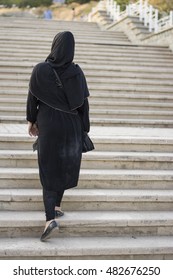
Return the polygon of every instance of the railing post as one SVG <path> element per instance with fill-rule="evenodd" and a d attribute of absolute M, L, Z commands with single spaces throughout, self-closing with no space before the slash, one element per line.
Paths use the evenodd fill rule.
<path fill-rule="evenodd" d="M 155 33 L 158 32 L 158 11 L 159 10 L 155 9 L 155 25 L 154 29 Z"/>
<path fill-rule="evenodd" d="M 114 1 L 112 0 L 110 0 L 110 16 L 112 19 L 112 13 L 113 5 Z"/>
<path fill-rule="evenodd" d="M 114 0 L 110 0 L 110 16 L 112 20 L 113 18 L 113 10 Z"/>
<path fill-rule="evenodd" d="M 173 24 L 173 11 L 170 11 L 170 25 L 172 28 Z"/>
<path fill-rule="evenodd" d="M 150 4 L 149 13 L 149 32 L 152 32 L 153 24 L 153 8 Z"/>
<path fill-rule="evenodd" d="M 139 8 L 140 20 L 141 22 L 143 19 L 143 0 L 140 0 Z"/>
<path fill-rule="evenodd" d="M 130 9 L 129 5 L 126 5 L 126 12 L 129 17 L 130 15 Z"/>
<path fill-rule="evenodd" d="M 110 0 L 107 0 L 106 5 L 107 15 L 110 15 Z"/>
<path fill-rule="evenodd" d="M 144 25 L 147 26 L 147 20 L 148 14 L 147 16 L 148 8 L 148 3 L 149 2 L 145 1 L 144 8 Z"/>
<path fill-rule="evenodd" d="M 117 15 L 116 11 L 117 3 L 115 1 L 113 4 L 113 20 L 116 21 L 117 19 Z"/>
<path fill-rule="evenodd" d="M 119 18 L 120 14 L 120 5 L 117 5 L 117 10 L 116 8 L 117 14 L 117 20 Z"/>

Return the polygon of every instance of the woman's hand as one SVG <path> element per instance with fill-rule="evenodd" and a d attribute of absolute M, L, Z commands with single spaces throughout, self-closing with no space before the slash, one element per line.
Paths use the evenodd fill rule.
<path fill-rule="evenodd" d="M 33 124 L 30 122 L 28 122 L 28 132 L 30 136 L 38 136 L 38 132 L 39 133 L 37 125 L 35 123 Z"/>

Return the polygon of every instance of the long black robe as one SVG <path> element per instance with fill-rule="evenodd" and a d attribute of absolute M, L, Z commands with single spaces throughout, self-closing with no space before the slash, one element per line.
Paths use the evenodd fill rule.
<path fill-rule="evenodd" d="M 30 86 L 27 102 L 27 120 L 33 123 L 37 123 L 39 132 L 38 141 L 38 159 L 40 179 L 43 188 L 56 191 L 63 190 L 77 186 L 79 175 L 82 152 L 82 129 L 88 132 L 90 128 L 89 115 L 89 108 L 87 96 L 89 95 L 84 76 L 82 72 L 72 75 L 68 76 L 69 70 L 74 68 L 71 61 L 73 54 L 69 56 L 73 43 L 71 34 L 68 32 L 64 32 L 56 36 L 53 42 L 51 53 L 47 60 L 60 76 L 68 93 L 68 97 L 61 92 L 60 108 L 58 108 L 58 100 L 54 109 L 50 99 L 51 94 L 56 96 L 56 88 L 53 84 L 54 77 L 51 71 L 53 69 L 48 70 L 47 63 L 44 63 L 37 65 L 31 77 Z M 74 85 L 76 85 L 76 78 L 82 82 L 82 86 L 76 88 L 83 89 L 81 93 L 79 89 L 74 92 L 72 86 L 72 96 L 70 96 L 70 89 L 74 80 Z M 69 104 L 69 110 L 62 110 L 62 105 L 67 101 L 71 102 L 72 106 Z M 81 98 L 78 106 L 76 106 L 80 93 L 83 97 L 82 105 L 81 102 Z M 45 77 L 48 81 L 43 86 L 44 68 L 45 70 Z M 45 91 L 48 97 L 47 100 L 42 98 L 42 92 L 45 97 Z M 63 46 L 66 39 L 71 44 L 65 44 L 64 49 Z M 73 95 L 75 98 L 75 108 L 73 108 Z M 68 52 L 68 56 L 64 56 L 64 52 Z M 50 88 L 51 82 L 53 86 Z M 70 50 L 68 49 L 70 45 Z M 57 51 L 59 47 L 59 52 Z"/>

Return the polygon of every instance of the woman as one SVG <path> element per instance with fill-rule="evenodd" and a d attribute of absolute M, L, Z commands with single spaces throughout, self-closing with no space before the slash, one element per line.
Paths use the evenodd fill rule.
<path fill-rule="evenodd" d="M 45 62 L 37 64 L 33 70 L 30 80 L 28 97 L 27 102 L 27 111 L 28 131 L 30 136 L 38 136 L 38 160 L 40 180 L 43 188 L 43 197 L 46 219 L 46 223 L 44 231 L 41 237 L 41 241 L 45 241 L 50 235 L 53 230 L 59 226 L 54 219 L 63 215 L 60 205 L 65 190 L 77 186 L 80 168 L 82 151 L 82 130 L 89 132 L 90 127 L 89 116 L 89 107 L 87 98 L 89 94 L 84 74 L 78 65 L 73 63 L 75 44 L 73 34 L 69 31 L 58 33 L 53 40 L 51 51 Z"/>

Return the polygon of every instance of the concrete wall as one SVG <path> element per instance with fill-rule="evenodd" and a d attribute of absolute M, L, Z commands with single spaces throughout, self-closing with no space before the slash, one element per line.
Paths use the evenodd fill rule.
<path fill-rule="evenodd" d="M 165 45 L 169 46 L 172 51 L 173 51 L 173 27 L 171 28 L 170 28 L 166 30 L 160 32 L 149 36 L 149 37 L 143 39 L 142 42 L 149 44 L 147 43 L 149 43 Z"/>
<path fill-rule="evenodd" d="M 110 27 L 106 29 L 108 30 L 123 31 L 127 36 L 131 42 L 135 44 L 139 44 L 140 43 L 140 39 L 136 36 L 133 30 L 132 31 L 129 25 L 129 22 L 130 20 L 128 16 L 126 17 L 120 21 L 116 23 L 114 23 L 110 26 L 108 26 Z"/>
<path fill-rule="evenodd" d="M 131 26 L 130 21 L 131 21 L 130 17 L 127 16 L 127 17 L 123 19 L 117 23 L 113 23 L 108 29 L 109 30 L 123 31 L 128 37 L 131 41 L 131 42 L 135 44 L 140 44 L 142 43 L 146 44 L 163 45 L 169 46 L 172 51 L 173 51 L 173 27 L 155 34 L 147 35 L 146 37 L 144 34 L 144 38 L 141 38 L 135 34 L 134 30 L 131 29 Z"/>

